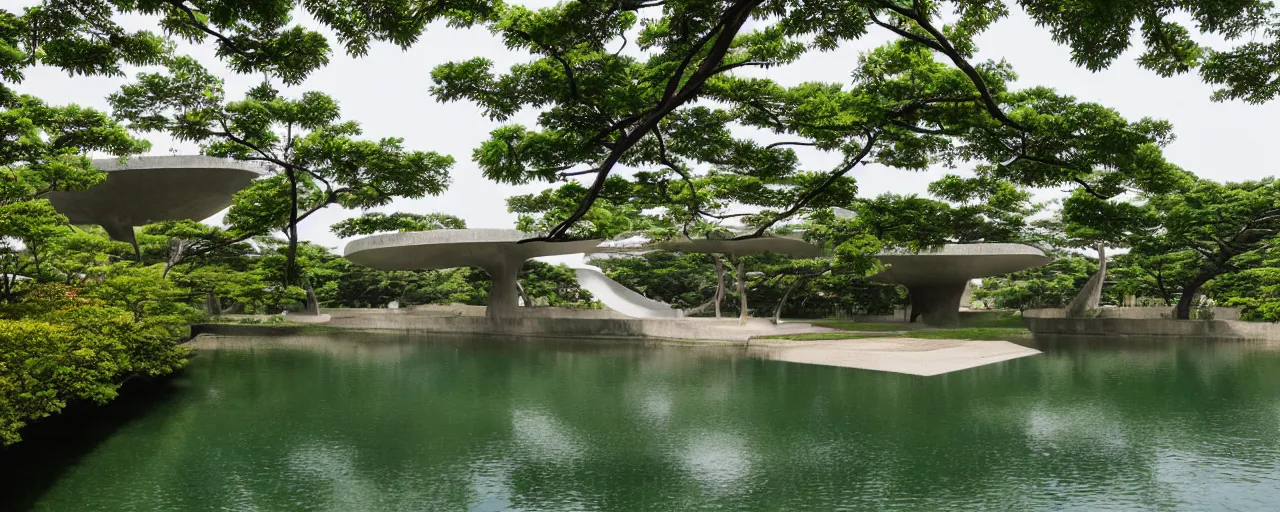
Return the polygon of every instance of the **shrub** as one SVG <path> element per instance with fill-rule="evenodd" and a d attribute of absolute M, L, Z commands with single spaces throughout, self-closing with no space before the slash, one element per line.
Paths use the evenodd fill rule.
<path fill-rule="evenodd" d="M 17 301 L 0 306 L 0 444 L 10 444 L 20 440 L 18 432 L 26 423 L 61 411 L 69 401 L 82 400 L 104 403 L 114 398 L 119 385 L 128 377 L 141 374 L 155 376 L 171 373 L 185 364 L 187 350 L 177 345 L 173 318 L 155 317 L 136 318 L 134 313 L 96 298 L 79 296 L 74 289 L 55 285 L 40 285 L 32 288 Z"/>

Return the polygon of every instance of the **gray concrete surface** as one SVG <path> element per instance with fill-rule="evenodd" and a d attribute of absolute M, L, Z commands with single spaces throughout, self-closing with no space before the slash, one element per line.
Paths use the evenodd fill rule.
<path fill-rule="evenodd" d="M 1065 309 L 1067 317 L 1082 318 L 1090 311 L 1099 307 L 1101 300 L 1101 294 L 1107 273 L 1107 265 L 1105 247 L 1100 246 L 1097 248 L 1099 259 L 1099 269 L 1090 277 L 1077 295 L 1072 300 Z"/>
<path fill-rule="evenodd" d="M 1173 319 L 1173 306 L 1168 307 L 1105 307 L 1094 310 L 1098 318 L 1147 319 Z M 1050 318 L 1066 318 L 1070 316 L 1061 308 L 1029 309 L 1023 313 L 1023 317 Z M 1228 307 L 1213 307 L 1208 309 L 1212 314 L 1212 320 L 1221 320 L 1236 321 L 1240 320 L 1240 308 Z"/>
<path fill-rule="evenodd" d="M 519 308 L 515 316 L 489 317 L 450 315 L 416 314 L 410 310 L 396 310 L 326 309 L 331 319 L 326 325 L 332 327 L 442 333 L 458 333 L 536 337 L 651 339 L 719 341 L 735 341 L 744 342 L 752 337 L 807 332 L 827 332 L 831 329 L 814 327 L 806 323 L 773 324 L 766 319 L 754 319 L 746 325 L 739 325 L 736 319 L 687 318 L 677 319 L 599 318 L 577 318 L 558 315 L 549 310 L 545 316 L 517 316 L 542 309 L 552 310 L 556 308 Z"/>
<path fill-rule="evenodd" d="M 789 362 L 835 366 L 926 376 L 933 376 L 1018 358 L 1041 354 L 1038 350 L 1005 341 L 955 340 L 930 340 L 905 338 L 876 338 L 857 340 L 825 340 L 753 345 L 751 350 L 766 359 Z"/>
<path fill-rule="evenodd" d="M 230 205 L 234 194 L 264 173 L 262 168 L 251 163 L 199 155 L 193 156 L 154 156 L 132 157 L 122 162 L 119 158 L 94 159 L 93 166 L 107 173 L 106 180 L 88 190 L 73 192 L 51 192 L 45 196 L 59 212 L 66 216 L 72 224 L 100 224 L 113 239 L 134 243 L 133 228 L 154 222 L 187 219 L 199 221 L 212 216 Z"/>
<path fill-rule="evenodd" d="M 413 270 L 460 267 L 478 267 L 484 269 L 492 279 L 486 315 L 493 318 L 513 317 L 519 308 L 518 275 L 524 261 L 537 257 L 588 252 L 598 246 L 601 240 L 562 242 L 519 242 L 537 236 L 536 234 L 504 229 L 449 229 L 431 231 L 396 233 L 369 236 L 349 242 L 344 250 L 344 256 L 354 263 L 382 270 Z"/>
<path fill-rule="evenodd" d="M 954 325 L 958 322 L 960 303 L 967 283 L 972 279 L 1000 275 L 1047 264 L 1050 260 L 1042 251 L 1034 247 L 1021 244 L 993 243 L 989 244 L 948 244 L 936 250 L 917 253 L 901 252 L 878 253 L 877 258 L 890 267 L 873 278 L 878 280 L 907 286 L 911 296 L 913 317 L 919 316 L 925 324 L 940 326 Z"/>
<path fill-rule="evenodd" d="M 1094 336 L 1117 338 L 1133 337 L 1137 338 L 1162 337 L 1205 339 L 1227 339 L 1280 341 L 1280 324 L 1231 320 L 1178 320 L 1163 318 L 1066 318 L 1062 309 L 1030 310 L 1023 313 L 1023 320 L 1028 329 L 1037 334 Z"/>

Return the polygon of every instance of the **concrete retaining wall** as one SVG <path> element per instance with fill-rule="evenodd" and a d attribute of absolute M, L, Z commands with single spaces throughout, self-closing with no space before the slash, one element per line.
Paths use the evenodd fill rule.
<path fill-rule="evenodd" d="M 406 312 L 416 315 L 431 316 L 474 316 L 481 317 L 485 316 L 486 306 L 472 305 L 415 305 L 397 309 L 322 309 L 323 313 L 343 315 L 354 314 L 372 314 Z M 511 312 L 514 317 L 564 318 L 631 318 L 615 311 L 602 309 L 544 307 L 521 307 Z"/>
<path fill-rule="evenodd" d="M 412 310 L 361 309 L 337 310 L 325 310 L 332 318 L 325 326 L 335 328 L 365 329 L 541 337 L 617 338 L 622 339 L 649 338 L 680 340 L 704 340 L 745 341 L 754 336 L 814 331 L 814 327 L 804 323 L 785 323 L 777 326 L 765 319 L 751 319 L 746 326 L 739 325 L 737 319 L 662 319 L 538 317 L 493 319 L 475 316 L 421 314 Z"/>
<path fill-rule="evenodd" d="M 1028 316 L 1024 315 L 1023 319 L 1029 330 L 1036 334 L 1051 334 L 1119 337 L 1179 337 L 1209 339 L 1275 340 L 1280 340 L 1280 325 L 1275 324 L 1222 320 L 1188 320 L 1109 318 L 1057 318 Z"/>
<path fill-rule="evenodd" d="M 201 334 L 208 334 L 228 336 L 278 336 L 303 334 L 309 326 L 273 325 L 236 324 L 222 323 L 212 323 L 210 324 L 196 324 L 191 326 L 190 336 L 194 337 Z"/>
<path fill-rule="evenodd" d="M 1174 308 L 1164 307 L 1121 307 L 1119 308 L 1104 308 L 1098 309 L 1098 318 L 1143 319 L 1170 319 Z M 1065 310 L 1058 308 L 1036 309 L 1028 310 L 1023 313 L 1023 317 L 1050 318 L 1065 318 Z M 1220 307 L 1210 308 L 1213 315 L 1213 320 L 1223 320 L 1232 321 L 1239 320 L 1240 313 L 1238 308 Z"/>

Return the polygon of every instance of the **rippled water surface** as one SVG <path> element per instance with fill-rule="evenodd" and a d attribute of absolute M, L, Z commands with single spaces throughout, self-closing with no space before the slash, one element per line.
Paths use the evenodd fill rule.
<path fill-rule="evenodd" d="M 199 354 L 183 375 L 89 416 L 0 457 L 5 466 L 0 498 L 9 508 L 58 511 L 117 510 L 787 510 L 898 509 L 908 510 L 1149 509 L 1272 510 L 1280 506 L 1280 350 L 1273 346 L 1238 343 L 1087 344 L 1065 341 L 1039 345 L 1046 354 L 931 378 L 765 361 L 707 349 L 422 339 L 356 335 L 346 337 L 227 343 Z"/>

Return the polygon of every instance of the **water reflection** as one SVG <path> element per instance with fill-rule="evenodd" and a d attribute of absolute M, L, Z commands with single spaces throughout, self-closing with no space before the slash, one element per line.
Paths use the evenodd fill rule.
<path fill-rule="evenodd" d="M 211 510 L 215 509 L 430 510 L 689 509 L 712 505 L 728 509 L 1123 509 L 1165 507 L 1250 509 L 1280 499 L 1280 351 L 1267 344 L 1037 339 L 1043 354 L 933 378 L 763 361 L 716 350 L 545 342 L 501 342 L 446 338 L 431 341 L 371 335 L 359 339 L 239 340 L 202 353 L 162 399 L 85 450 L 76 464 L 58 459 L 0 460 L 32 467 L 50 476 L 32 497 L 38 510 Z M 31 486 L 19 476 L 6 485 Z"/>

